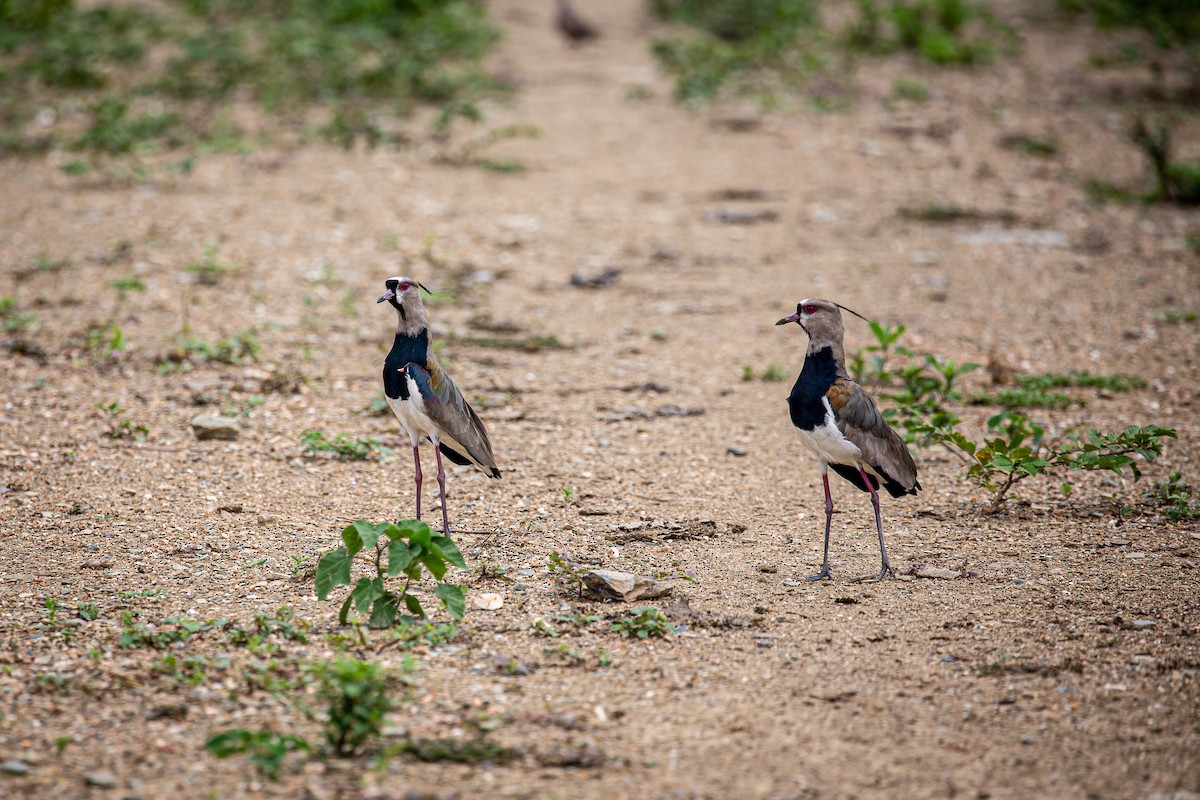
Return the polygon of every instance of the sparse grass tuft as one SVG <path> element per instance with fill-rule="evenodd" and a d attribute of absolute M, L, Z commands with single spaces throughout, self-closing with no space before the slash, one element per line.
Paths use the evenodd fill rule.
<path fill-rule="evenodd" d="M 1170 519 L 1175 520 L 1200 520 L 1200 502 L 1191 486 L 1183 480 L 1180 472 L 1172 472 L 1167 478 L 1154 484 L 1142 497 L 1148 501 L 1165 508 Z"/>
<path fill-rule="evenodd" d="M 612 625 L 611 629 L 618 632 L 624 637 L 642 639 L 664 637 L 673 631 L 665 614 L 652 606 L 631 609 L 633 615 L 619 620 Z"/>
<path fill-rule="evenodd" d="M 198 363 L 210 362 L 235 365 L 259 361 L 260 345 L 256 330 L 250 329 L 239 334 L 213 342 L 196 338 L 187 329 L 176 336 L 174 348 L 159 365 L 162 370 L 180 369 L 185 371 L 191 369 Z"/>
<path fill-rule="evenodd" d="M 660 19 L 688 26 L 694 30 L 688 38 L 674 37 L 655 41 L 652 48 L 660 64 L 676 78 L 675 99 L 683 105 L 700 106 L 713 102 L 725 90 L 757 96 L 768 102 L 775 90 L 800 87 L 819 67 L 821 60 L 813 46 L 818 32 L 817 4 L 812 0 L 652 0 L 652 11 Z"/>
<path fill-rule="evenodd" d="M 993 59 L 1003 46 L 1007 46 L 1015 41 L 1015 33 L 1000 21 L 984 6 L 971 0 L 891 0 L 883 6 L 876 0 L 857 0 L 859 16 L 848 32 L 846 38 L 849 48 L 864 52 L 880 54 L 906 50 L 934 64 L 967 66 L 984 63 Z"/>
<path fill-rule="evenodd" d="M 330 440 L 322 430 L 311 429 L 303 432 L 301 436 L 302 451 L 308 453 L 331 453 L 342 459 L 351 459 L 364 460 L 373 459 L 381 461 L 393 455 L 394 450 L 381 444 L 379 439 L 372 437 L 352 437 L 346 434 L 337 434 Z"/>

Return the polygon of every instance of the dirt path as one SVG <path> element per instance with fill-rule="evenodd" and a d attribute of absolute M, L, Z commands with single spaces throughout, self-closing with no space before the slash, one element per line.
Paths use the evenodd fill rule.
<path fill-rule="evenodd" d="M 46 162 L 0 161 L 0 253 L 6 294 L 39 317 L 44 360 L 0 349 L 0 642 L 0 758 L 25 765 L 0 776 L 3 794 L 36 797 L 420 797 L 787 798 L 807 797 L 1194 798 L 1200 793 L 1198 529 L 1143 507 L 1123 521 L 1116 510 L 1175 469 L 1197 482 L 1197 325 L 1163 323 L 1164 309 L 1200 309 L 1197 257 L 1182 246 L 1196 212 L 1087 203 L 1086 177 L 1133 184 L 1143 172 L 1111 94 L 1137 76 L 1087 72 L 1088 31 L 1022 24 L 1023 53 L 980 74 L 925 70 L 901 59 L 859 65 L 854 111 L 761 115 L 734 101 L 696 115 L 675 108 L 649 54 L 641 3 L 582 6 L 606 34 L 596 46 L 570 50 L 551 34 L 546 3 L 514 0 L 493 4 L 508 37 L 496 62 L 518 90 L 488 123 L 536 125 L 541 136 L 496 147 L 529 167 L 521 176 L 439 166 L 419 154 L 308 149 L 200 158 L 190 178 L 125 187 L 70 179 Z M 569 345 L 530 353 L 449 341 L 443 359 L 492 430 L 503 480 L 456 469 L 449 479 L 453 519 L 500 535 L 459 537 L 470 564 L 504 568 L 502 577 L 472 577 L 472 592 L 500 594 L 500 610 L 472 609 L 449 644 L 413 648 L 418 669 L 390 733 L 468 739 L 481 724 L 495 742 L 522 750 L 517 761 L 466 766 L 399 757 L 372 773 L 370 760 L 289 762 L 278 784 L 262 781 L 241 757 L 219 761 L 202 751 L 206 737 L 232 726 L 320 734 L 277 686 L 298 677 L 296 662 L 333 657 L 336 602 L 319 603 L 291 567 L 332 547 L 346 521 L 410 515 L 413 473 L 392 419 L 367 414 L 394 322 L 375 302 L 386 276 L 406 272 L 459 296 L 430 306 L 439 336 L 486 336 L 478 316 Z M 941 565 L 971 577 L 848 583 L 878 566 L 867 497 L 837 485 L 832 584 L 801 581 L 819 565 L 822 500 L 817 466 L 795 443 L 786 415 L 787 382 L 742 381 L 742 367 L 800 369 L 803 332 L 772 327 L 803 296 L 828 296 L 873 318 L 906 325 L 909 347 L 982 364 L 992 353 L 1016 370 L 1134 372 L 1150 386 L 1045 415 L 1053 428 L 1160 423 L 1180 431 L 1143 483 L 1087 477 L 1067 500 L 1053 480 L 1028 483 L 1005 515 L 983 516 L 986 495 L 959 480 L 960 463 L 939 450 L 921 452 L 921 495 L 885 503 L 885 531 L 898 572 Z M 655 642 L 626 641 L 607 628 L 628 609 L 574 600 L 548 574 L 551 551 L 614 568 L 675 575 L 674 635 Z M 205 634 L 172 651 L 119 647 L 123 610 L 168 630 L 167 617 L 228 618 L 241 627 L 285 604 L 314 627 L 308 642 L 256 654 Z M 197 337 L 213 340 L 254 328 L 276 377 L 302 377 L 298 391 L 273 391 L 265 367 L 206 365 L 184 375 L 155 370 L 185 310 Z M 299 436 L 306 429 L 384 438 L 399 454 L 385 463 L 302 455 Z M 247 413 L 237 442 L 196 442 L 188 425 L 202 401 Z M 1015 215 L 1015 222 L 918 223 L 898 212 L 937 203 Z M 86 350 L 88 329 L 113 317 L 129 346 L 119 363 L 97 365 Z M 46 597 L 70 609 L 94 602 L 101 615 L 63 634 L 47 628 Z M 997 146 L 1009 132 L 1054 137 L 1061 155 L 1039 160 Z M 183 268 L 209 248 L 240 269 L 205 287 Z M 150 432 L 144 441 L 107 438 L 111 401 Z M 927 104 L 888 100 L 896 75 L 919 77 L 933 92 Z M 380 637 L 353 653 L 398 667 L 406 652 Z M 137 274 L 148 289 L 119 303 L 108 281 Z M 585 291 L 569 279 L 619 268 L 615 286 Z M 70 260 L 67 268 L 17 275 L 34 257 Z M 723 224 L 721 215 L 773 213 L 757 224 Z M 869 344 L 865 324 L 849 327 L 848 350 Z M 660 416 L 662 406 L 703 409 L 702 415 Z M 728 199 L 728 190 L 761 190 L 763 200 Z M 601 615 L 578 628 L 552 615 Z M 98 263 L 123 240 L 130 259 Z M 561 637 L 540 636 L 536 620 L 551 620 Z"/>

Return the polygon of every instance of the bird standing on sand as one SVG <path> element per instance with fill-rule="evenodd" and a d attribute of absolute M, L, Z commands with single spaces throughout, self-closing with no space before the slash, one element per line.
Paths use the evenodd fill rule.
<path fill-rule="evenodd" d="M 581 43 L 598 37 L 599 33 L 595 28 L 577 15 L 568 0 L 557 0 L 556 25 L 561 34 L 574 44 Z"/>
<path fill-rule="evenodd" d="M 415 464 L 416 518 L 421 519 L 422 473 L 418 446 L 423 439 L 431 442 L 435 449 L 443 522 L 443 535 L 449 535 L 449 530 L 444 470 L 441 457 L 443 453 L 456 464 L 474 466 L 493 478 L 500 478 L 486 429 L 476 413 L 460 392 L 449 375 L 441 369 L 432 351 L 428 317 L 420 295 L 423 286 L 409 277 L 392 277 L 385 281 L 386 291 L 376 302 L 389 302 L 397 311 L 398 319 L 395 338 L 383 369 L 384 390 L 388 404 L 411 440 Z"/>
<path fill-rule="evenodd" d="M 881 484 L 894 498 L 920 491 L 916 466 L 901 437 L 887 424 L 875 403 L 860 385 L 851 380 L 845 366 L 841 309 L 863 318 L 858 314 L 827 299 L 805 299 L 797 305 L 796 312 L 778 321 L 776 326 L 795 322 L 804 329 L 809 339 L 805 362 L 788 399 L 791 420 L 801 443 L 818 458 L 825 494 L 825 527 L 824 554 L 821 570 L 807 580 L 832 579 L 829 563 L 830 528 L 833 508 L 828 479 L 828 466 L 861 490 L 870 492 L 875 515 L 882 565 L 877 581 L 895 573 L 889 563 L 884 544 L 878 490 Z"/>

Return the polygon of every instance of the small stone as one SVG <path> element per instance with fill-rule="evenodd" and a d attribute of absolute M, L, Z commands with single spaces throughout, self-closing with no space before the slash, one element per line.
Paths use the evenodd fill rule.
<path fill-rule="evenodd" d="M 191 427 L 197 439 L 201 441 L 208 440 L 236 440 L 239 435 L 239 419 L 206 414 L 201 414 L 191 419 Z"/>
<path fill-rule="evenodd" d="M 629 573 L 612 570 L 589 570 L 581 576 L 584 584 L 591 592 L 603 598 L 630 602 L 638 600 L 652 599 L 669 595 L 673 590 L 673 584 L 662 582 L 648 576 L 640 576 Z"/>
<path fill-rule="evenodd" d="M 736 457 L 743 457 L 747 455 L 747 451 L 745 449 L 738 447 L 727 447 L 727 454 Z"/>
<path fill-rule="evenodd" d="M 918 577 L 936 579 L 955 579 L 961 577 L 961 573 L 955 570 L 939 567 L 927 565 L 923 565 L 914 573 Z"/>
<path fill-rule="evenodd" d="M 696 416 L 706 414 L 706 409 L 702 407 L 683 407 L 675 405 L 664 405 L 657 410 L 657 415 L 661 417 L 690 416 Z"/>
<path fill-rule="evenodd" d="M 539 751 L 534 755 L 538 763 L 546 767 L 592 767 L 602 765 L 605 760 L 605 754 L 593 744 L 589 743 L 571 744 L 555 745 Z"/>
<path fill-rule="evenodd" d="M 478 594 L 470 593 L 470 598 L 472 607 L 484 610 L 496 610 L 501 608 L 504 604 L 503 597 L 497 593 L 486 593 Z"/>
<path fill-rule="evenodd" d="M 88 785 L 100 788 L 114 788 L 117 784 L 117 778 L 112 772 L 105 770 L 90 773 L 85 776 L 85 781 Z"/>
<path fill-rule="evenodd" d="M 1013 579 L 1013 586 L 1020 586 L 1025 584 L 1028 582 L 1024 579 Z"/>
<path fill-rule="evenodd" d="M 944 663 L 953 663 L 958 661 L 958 658 L 952 655 L 944 655 L 940 657 L 940 661 Z"/>
<path fill-rule="evenodd" d="M 30 769 L 28 764 L 19 760 L 7 760 L 0 764 L 0 773 L 15 775 L 25 775 L 29 773 Z"/>
<path fill-rule="evenodd" d="M 1147 629 L 1153 629 L 1156 625 L 1156 621 L 1151 619 L 1140 619 L 1130 621 L 1129 625 L 1131 628 L 1140 630 Z"/>

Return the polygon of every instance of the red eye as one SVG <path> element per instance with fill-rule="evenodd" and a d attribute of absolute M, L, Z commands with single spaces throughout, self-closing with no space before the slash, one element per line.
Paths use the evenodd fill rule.
<path fill-rule="evenodd" d="M 810 304 L 808 305 L 804 305 L 802 309 L 803 313 L 809 315 L 815 314 L 817 310 L 816 306 Z"/>
<path fill-rule="evenodd" d="M 411 283 L 405 281 L 398 284 L 397 291 L 402 293 L 407 291 L 411 287 Z"/>

